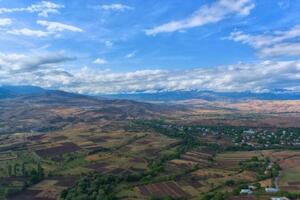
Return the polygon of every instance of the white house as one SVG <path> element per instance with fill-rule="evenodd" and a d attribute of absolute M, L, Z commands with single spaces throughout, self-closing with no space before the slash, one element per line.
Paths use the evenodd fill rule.
<path fill-rule="evenodd" d="M 241 189 L 240 194 L 245 194 L 249 195 L 253 194 L 252 190 L 248 189 Z"/>
<path fill-rule="evenodd" d="M 271 197 L 271 200 L 291 200 L 289 198 L 285 197 Z"/>
<path fill-rule="evenodd" d="M 277 188 L 265 188 L 265 192 L 270 193 L 274 193 L 279 192 L 279 189 Z"/>

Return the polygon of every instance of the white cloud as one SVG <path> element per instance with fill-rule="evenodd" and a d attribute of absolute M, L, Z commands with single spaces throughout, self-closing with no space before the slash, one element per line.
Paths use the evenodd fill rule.
<path fill-rule="evenodd" d="M 99 8 L 106 11 L 122 11 L 129 10 L 133 10 L 134 8 L 130 6 L 122 4 L 107 4 L 105 5 L 101 5 Z"/>
<path fill-rule="evenodd" d="M 12 24 L 12 20 L 8 18 L 0 18 L 0 27 L 3 26 L 7 26 Z"/>
<path fill-rule="evenodd" d="M 33 4 L 27 7 L 21 8 L 0 8 L 0 14 L 6 13 L 21 12 L 37 13 L 38 15 L 39 16 L 44 17 L 48 17 L 49 14 L 55 14 L 59 13 L 59 9 L 64 8 L 64 5 L 56 4 L 52 2 L 48 1 L 42 1 L 36 4 Z"/>
<path fill-rule="evenodd" d="M 8 30 L 7 32 L 8 34 L 17 35 L 29 36 L 42 37 L 46 37 L 52 34 L 50 33 L 45 31 L 39 30 L 34 30 L 26 28 L 22 28 L 24 29 L 18 29 Z"/>
<path fill-rule="evenodd" d="M 42 26 L 45 26 L 48 31 L 51 32 L 55 33 L 64 31 L 68 30 L 66 31 L 77 32 L 83 32 L 83 30 L 75 26 L 61 23 L 59 22 L 54 22 L 42 20 L 38 20 L 37 23 L 38 24 Z"/>
<path fill-rule="evenodd" d="M 0 70 L 2 70 L 8 72 L 27 72 L 39 70 L 44 70 L 49 68 L 55 68 L 57 64 L 72 60 L 76 58 L 67 56 L 62 53 L 58 53 L 52 54 L 54 53 L 48 54 L 50 53 L 46 54 L 37 54 L 33 55 L 17 54 L 0 54 Z"/>
<path fill-rule="evenodd" d="M 90 68 L 86 67 L 80 68 L 75 67 L 69 68 L 64 67 L 64 63 L 73 59 L 63 54 L 34 55 L 6 54 L 1 54 L 0 59 L 0 84 L 27 84 L 66 90 L 67 91 L 95 94 L 104 93 L 134 92 L 143 91 L 145 92 L 187 90 L 209 90 L 227 92 L 238 92 L 245 91 L 262 92 L 271 91 L 277 89 L 287 89 L 300 92 L 299 82 L 300 80 L 300 60 L 288 61 L 264 61 L 252 63 L 241 63 L 233 65 L 216 67 L 217 68 L 200 68 L 172 71 L 174 70 L 140 70 L 128 72 L 116 72 L 109 70 L 103 70 L 96 68 Z"/>
<path fill-rule="evenodd" d="M 297 25 L 285 31 L 275 31 L 271 34 L 262 34 L 254 35 L 246 34 L 240 31 L 236 31 L 231 33 L 229 37 L 226 38 L 241 43 L 247 44 L 255 48 L 260 48 L 262 47 L 271 45 L 287 40 L 300 37 L 300 25 Z"/>
<path fill-rule="evenodd" d="M 215 23 L 220 21 L 232 14 L 237 14 L 243 16 L 249 15 L 251 10 L 256 6 L 251 0 L 219 0 L 211 5 L 204 5 L 190 16 L 185 19 L 176 21 L 172 21 L 165 24 L 160 25 L 153 28 L 145 31 L 147 35 L 155 35 L 159 33 L 168 32 L 180 31 L 186 29 L 201 26 L 212 23 Z"/>
<path fill-rule="evenodd" d="M 105 64 L 107 64 L 107 61 L 105 59 L 101 58 L 98 58 L 94 60 L 93 63 L 96 64 L 100 65 Z"/>
<path fill-rule="evenodd" d="M 58 22 L 53 22 L 42 20 L 38 20 L 37 23 L 38 24 L 46 27 L 46 30 L 35 30 L 27 28 L 17 29 L 10 30 L 6 31 L 8 34 L 17 35 L 29 36 L 42 37 L 47 37 L 52 35 L 56 35 L 57 33 L 65 31 L 78 32 L 83 32 L 83 30 L 77 27 L 70 25 L 65 24 Z"/>
<path fill-rule="evenodd" d="M 112 47 L 113 46 L 113 42 L 108 40 L 104 41 L 105 46 L 108 47 Z"/>
<path fill-rule="evenodd" d="M 261 56 L 280 56 L 285 55 L 292 56 L 299 55 L 298 51 L 299 51 L 299 43 L 292 40 L 298 40 L 300 37 L 300 25 L 296 25 L 291 28 L 287 30 L 283 31 L 274 31 L 269 34 L 258 34 L 256 35 L 246 34 L 240 31 L 236 31 L 231 33 L 226 39 L 232 40 L 236 42 L 240 42 L 248 45 L 258 50 L 258 54 Z"/>
<path fill-rule="evenodd" d="M 137 50 L 133 51 L 125 56 L 127 58 L 132 58 L 136 56 L 137 51 L 135 51 Z"/>
<path fill-rule="evenodd" d="M 266 47 L 259 50 L 258 55 L 262 57 L 271 56 L 276 57 L 274 56 L 279 56 L 283 55 L 288 56 L 300 56 L 300 43 L 279 43 L 281 44 L 277 44 L 270 47 Z"/>

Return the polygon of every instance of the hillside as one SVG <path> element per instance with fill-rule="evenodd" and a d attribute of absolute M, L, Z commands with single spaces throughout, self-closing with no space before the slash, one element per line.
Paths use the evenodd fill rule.
<path fill-rule="evenodd" d="M 60 91 L 48 90 L 32 87 L 21 88 L 15 87 L 16 89 L 6 87 L 1 89 L 3 98 L 0 101 L 0 108 L 2 112 L 0 114 L 0 133 L 29 132 L 44 132 L 62 129 L 65 127 L 74 126 L 78 126 L 86 124 L 90 126 L 97 123 L 97 127 L 106 127 L 113 122 L 119 121 L 113 124 L 112 126 L 120 126 L 130 119 L 143 118 L 154 118 L 162 115 L 168 112 L 168 108 L 163 106 L 126 100 L 111 100 L 95 98 L 87 96 Z"/>
<path fill-rule="evenodd" d="M 76 127 L 77 128 L 88 127 L 88 129 L 107 130 L 112 130 L 118 127 L 124 126 L 134 119 L 157 119 L 162 117 L 171 121 L 181 123 L 192 124 L 215 125 L 220 124 L 234 126 L 249 126 L 254 127 L 258 126 L 277 127 L 298 127 L 300 119 L 300 102 L 296 100 L 246 100 L 230 101 L 193 99 L 179 100 L 175 97 L 163 103 L 157 99 L 151 103 L 139 102 L 133 100 L 119 99 L 112 99 L 107 97 L 94 97 L 55 90 L 48 90 L 36 87 L 28 86 L 2 86 L 0 90 L 2 95 L 0 99 L 0 134 L 20 132 L 45 132 L 54 131 Z"/>

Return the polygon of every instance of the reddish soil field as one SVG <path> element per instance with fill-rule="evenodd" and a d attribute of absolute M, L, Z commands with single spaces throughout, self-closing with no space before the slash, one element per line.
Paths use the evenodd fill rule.
<path fill-rule="evenodd" d="M 144 140 L 139 140 L 141 141 L 136 141 L 137 144 L 144 144 L 144 145 L 152 143 L 152 141 Z"/>
<path fill-rule="evenodd" d="M 119 175 L 126 171 L 126 169 L 120 168 L 116 168 L 112 170 L 111 169 L 110 173 L 115 175 Z"/>
<path fill-rule="evenodd" d="M 288 182 L 288 185 L 293 186 L 299 186 L 300 188 L 300 181 L 294 181 L 292 182 Z"/>
<path fill-rule="evenodd" d="M 178 186 L 175 182 L 171 181 L 167 182 L 163 182 L 154 184 L 139 186 L 138 187 L 139 191 L 145 196 L 152 197 L 168 197 L 177 198 L 188 197 L 189 195 Z"/>
<path fill-rule="evenodd" d="M 80 148 L 80 147 L 75 144 L 71 142 L 67 142 L 62 144 L 61 145 L 56 147 L 48 148 L 38 150 L 34 151 L 41 157 L 55 157 L 59 155 L 61 155 L 67 153 L 75 152 L 81 149 Z"/>
<path fill-rule="evenodd" d="M 204 185 L 199 182 L 195 180 L 181 180 L 183 181 L 179 181 L 179 184 L 183 186 L 191 186 L 196 189 L 201 187 Z"/>
<path fill-rule="evenodd" d="M 57 180 L 57 183 L 55 185 L 63 187 L 69 187 L 73 186 L 76 182 L 78 178 L 74 176 L 71 176 L 67 177 L 54 177 L 53 180 Z"/>
<path fill-rule="evenodd" d="M 40 134 L 42 135 L 36 135 L 27 137 L 27 139 L 33 141 L 37 141 L 43 138 L 44 134 Z"/>
<path fill-rule="evenodd" d="M 166 146 L 165 149 L 167 149 L 175 147 L 179 145 L 181 143 L 179 142 L 175 142 L 173 143 L 172 143 Z"/>
<path fill-rule="evenodd" d="M 16 195 L 9 197 L 8 200 L 52 200 L 54 199 L 44 198 L 37 197 L 35 196 L 41 192 L 42 191 L 38 190 L 26 190 Z"/>
<path fill-rule="evenodd" d="M 280 188 L 284 191 L 300 191 L 300 186 L 283 186 Z"/>
<path fill-rule="evenodd" d="M 145 159 L 137 157 L 133 157 L 135 158 L 130 159 L 130 162 L 135 163 L 145 163 L 146 162 Z"/>
<path fill-rule="evenodd" d="M 181 156 L 182 161 L 183 160 L 195 162 L 199 163 L 208 164 L 210 163 L 206 160 L 201 158 L 199 158 L 196 156 L 189 155 L 185 154 L 186 155 Z"/>
<path fill-rule="evenodd" d="M 160 151 L 159 149 L 149 148 L 150 149 L 145 149 L 144 151 L 147 156 L 157 156 Z"/>
<path fill-rule="evenodd" d="M 237 197 L 232 197 L 228 200 L 254 200 L 254 197 L 250 196 L 241 196 Z"/>
<path fill-rule="evenodd" d="M 65 140 L 68 138 L 65 136 L 56 136 L 58 137 L 53 137 L 52 140 L 56 142 L 59 141 Z"/>
<path fill-rule="evenodd" d="M 26 181 L 27 180 L 26 177 L 4 177 L 6 178 L 1 178 L 0 181 L 0 183 L 6 183 L 16 181 Z"/>
<path fill-rule="evenodd" d="M 108 168 L 109 164 L 105 163 L 96 163 L 88 165 L 86 167 L 94 170 L 98 172 L 100 172 L 104 173 L 108 171 L 109 170 Z"/>
<path fill-rule="evenodd" d="M 89 141 L 96 143 L 100 143 L 107 142 L 107 141 L 106 137 L 96 137 L 92 138 L 88 138 Z"/>
<path fill-rule="evenodd" d="M 124 176 L 132 174 L 132 172 L 126 169 L 120 168 L 116 168 L 112 170 L 108 173 L 115 175 L 120 175 Z"/>

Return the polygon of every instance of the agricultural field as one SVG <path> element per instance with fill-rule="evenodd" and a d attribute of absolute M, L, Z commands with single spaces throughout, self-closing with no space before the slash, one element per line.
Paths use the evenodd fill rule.
<path fill-rule="evenodd" d="M 226 199 L 267 199 L 271 197 L 263 192 L 263 188 L 271 186 L 277 181 L 280 188 L 284 191 L 294 193 L 299 190 L 299 161 L 300 151 L 294 150 L 255 150 L 251 151 L 239 150 L 225 150 L 233 144 L 227 140 L 220 142 L 217 136 L 203 137 L 197 133 L 191 133 L 183 134 L 183 130 L 158 127 L 152 122 L 137 122 L 136 126 L 112 131 L 94 129 L 90 130 L 85 127 L 52 132 L 47 134 L 18 134 L 4 137 L 7 142 L 2 141 L 1 147 L 5 147 L 0 156 L 1 198 L 14 199 L 71 199 L 76 195 L 82 196 L 83 200 L 85 195 L 102 195 L 98 191 L 102 191 L 111 198 L 134 200 L 169 197 L 173 199 L 205 199 L 217 194 L 226 195 Z M 248 197 L 239 195 L 239 190 L 248 185 L 259 185 L 263 187 L 256 191 L 254 196 Z M 97 185 L 101 190 L 85 190 L 83 184 Z M 272 171 L 278 162 L 281 168 L 279 175 L 275 176 Z M 15 150 L 6 150 L 11 147 Z"/>
<path fill-rule="evenodd" d="M 300 151 L 283 151 L 279 152 L 274 152 L 270 153 L 272 159 L 278 160 L 282 169 L 281 173 L 279 177 L 279 182 L 280 188 L 281 188 L 286 191 L 293 192 L 295 192 L 300 191 Z"/>

